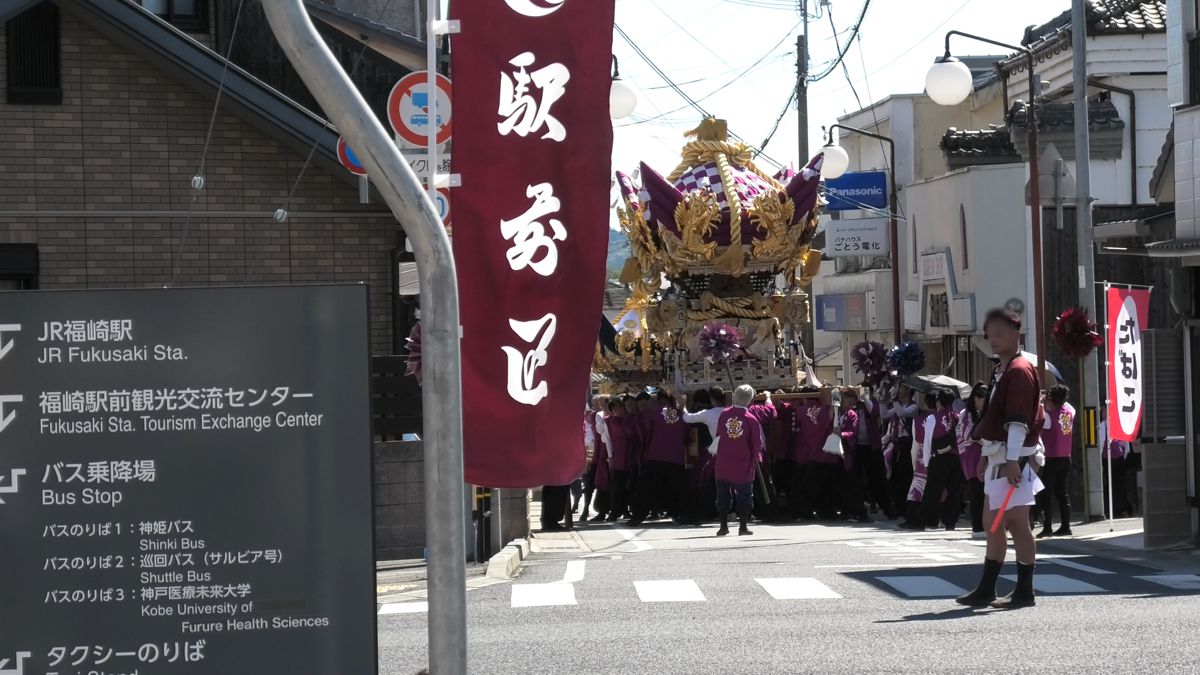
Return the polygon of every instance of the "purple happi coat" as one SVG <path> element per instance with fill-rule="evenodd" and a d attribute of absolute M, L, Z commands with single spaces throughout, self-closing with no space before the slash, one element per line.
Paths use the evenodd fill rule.
<path fill-rule="evenodd" d="M 823 452 L 822 447 L 829 433 L 832 422 L 832 408 L 815 399 L 803 399 L 801 403 L 794 408 L 790 436 L 790 456 L 795 462 L 803 464 L 818 462 L 826 463 L 825 457 L 831 457 L 835 463 L 838 458 Z"/>
<path fill-rule="evenodd" d="M 717 480 L 738 484 L 752 483 L 755 479 L 755 470 L 757 462 L 761 461 L 763 446 L 761 426 L 756 418 L 747 409 L 734 406 L 724 410 L 719 419 L 717 431 L 718 435 L 717 453 L 715 459 Z"/>
<path fill-rule="evenodd" d="M 957 447 L 961 465 L 964 475 L 968 480 L 977 476 L 978 465 L 982 456 L 981 445 L 979 441 L 972 439 L 972 433 L 974 424 L 971 414 L 967 411 L 963 411 L 958 424 Z"/>
<path fill-rule="evenodd" d="M 647 461 L 656 461 L 683 465 L 685 461 L 688 425 L 684 423 L 678 409 L 669 405 L 662 405 L 653 415 L 649 422 L 650 431 L 646 456 Z"/>
<path fill-rule="evenodd" d="M 1064 403 L 1060 408 L 1050 407 L 1045 408 L 1046 419 L 1041 439 L 1044 447 L 1044 454 L 1047 459 L 1056 458 L 1070 458 L 1072 454 L 1072 446 L 1073 430 L 1076 411 L 1069 403 Z"/>
<path fill-rule="evenodd" d="M 848 471 L 852 471 L 856 460 L 858 445 L 860 441 L 858 437 L 858 423 L 859 419 L 858 412 L 852 408 L 843 413 L 840 431 L 844 454 L 842 458 L 844 468 Z"/>
<path fill-rule="evenodd" d="M 632 436 L 630 426 L 626 418 L 610 415 L 605 421 L 608 428 L 609 440 L 611 444 L 611 449 L 610 469 L 614 471 L 624 471 L 630 468 L 629 456 Z"/>
<path fill-rule="evenodd" d="M 924 443 L 926 434 L 925 427 L 925 421 L 934 414 L 928 411 L 921 411 L 913 420 L 913 435 L 914 441 L 913 446 L 915 457 L 913 462 L 914 466 L 913 479 L 906 499 L 911 502 L 922 502 L 927 480 L 927 473 Z"/>

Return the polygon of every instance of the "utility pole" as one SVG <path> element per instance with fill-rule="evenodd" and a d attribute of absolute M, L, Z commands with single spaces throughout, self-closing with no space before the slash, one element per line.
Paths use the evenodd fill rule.
<path fill-rule="evenodd" d="M 807 0 L 800 0 L 800 9 L 802 14 L 803 32 L 797 39 L 797 82 L 796 97 L 798 116 L 798 144 L 799 152 L 798 161 L 800 166 L 805 165 L 810 158 L 808 131 L 808 112 L 807 89 L 808 64 L 807 41 L 808 18 L 807 5 Z"/>
<path fill-rule="evenodd" d="M 805 164 L 810 157 L 809 150 L 808 126 L 807 77 L 807 62 L 806 35 L 802 34 L 797 39 L 797 76 L 796 94 L 798 117 L 798 125 L 799 153 L 798 160 L 801 165 Z"/>
<path fill-rule="evenodd" d="M 1094 321 L 1097 316 L 1094 258 L 1093 225 L 1090 190 L 1090 154 L 1086 38 L 1085 0 L 1072 0 L 1072 33 L 1074 112 L 1074 135 L 1076 163 L 1076 228 L 1078 269 L 1079 305 L 1088 311 Z M 1088 447 L 1087 434 L 1082 435 L 1085 483 L 1085 518 L 1095 513 L 1103 513 L 1103 479 L 1098 448 Z M 1080 392 L 1080 399 L 1083 403 L 1085 424 L 1088 423 L 1087 409 L 1095 410 L 1099 420 L 1099 375 L 1097 350 L 1093 351 L 1082 363 L 1082 382 L 1084 391 Z M 1137 194 L 1132 194 L 1130 203 L 1137 204 Z M 1130 129 L 1131 137 L 1138 129 Z"/>

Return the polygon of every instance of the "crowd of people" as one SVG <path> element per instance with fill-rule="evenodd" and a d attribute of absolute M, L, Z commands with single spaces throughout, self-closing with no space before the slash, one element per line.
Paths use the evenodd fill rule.
<path fill-rule="evenodd" d="M 549 488 L 552 498 L 543 500 L 543 528 L 558 529 L 564 516 L 569 528 L 582 500 L 581 519 L 639 526 L 649 520 L 668 517 L 680 526 L 719 521 L 717 536 L 728 536 L 730 514 L 736 514 L 740 535 L 749 535 L 752 517 L 768 522 L 821 521 L 874 522 L 876 512 L 905 530 L 956 529 L 964 516 L 975 535 L 988 541 L 979 587 L 956 601 L 967 606 L 1025 607 L 1034 604 L 1035 538 L 1071 535 L 1070 475 L 1075 412 L 1064 384 L 1041 389 L 1036 368 L 1019 348 L 1021 318 L 1005 309 L 994 309 L 985 319 L 985 337 L 1000 361 L 989 383 L 977 382 L 963 400 L 957 392 L 919 380 L 922 391 L 902 384 L 820 390 L 814 388 L 757 396 L 750 385 L 739 386 L 730 394 L 718 387 L 695 391 L 683 402 L 667 391 L 595 398 L 586 411 L 583 433 L 587 450 L 587 471 L 575 485 Z M 1016 552 L 1018 585 L 1012 594 L 997 601 L 994 589 L 1011 537 Z M 1102 441 L 1105 457 L 1112 452 L 1114 472 L 1127 463 L 1128 445 Z M 1114 496 L 1114 510 L 1129 509 L 1124 490 Z M 1036 537 L 1032 529 L 1039 512 L 1044 527 Z M 1052 528 L 1056 504 L 1060 527 Z"/>
<path fill-rule="evenodd" d="M 596 397 L 587 410 L 584 433 L 588 457 L 586 473 L 572 485 L 554 488 L 553 506 L 543 509 L 543 528 L 552 530 L 573 526 L 574 522 L 622 522 L 631 526 L 668 518 L 680 527 L 720 521 L 719 534 L 725 535 L 730 512 L 738 516 L 740 534 L 748 534 L 751 519 L 767 522 L 822 521 L 873 522 L 877 520 L 899 520 L 898 528 L 917 531 L 933 528 L 952 530 L 967 524 L 979 538 L 984 531 L 985 489 L 980 471 L 981 443 L 975 431 L 989 397 L 989 386 L 978 381 L 964 400 L 947 388 L 916 391 L 903 384 L 890 388 L 840 388 L 832 396 L 813 387 L 759 395 L 745 384 L 730 393 L 719 387 L 696 390 L 683 402 L 667 391 Z M 1067 401 L 1070 389 L 1059 383 L 1042 394 L 1045 416 L 1040 436 L 1046 464 L 1037 470 L 1044 485 L 1031 512 L 1044 523 L 1038 538 L 1071 535 L 1070 475 L 1075 410 Z M 1105 460 L 1111 446 L 1116 471 L 1122 470 L 1129 446 L 1117 441 L 1102 444 Z M 1115 501 L 1117 513 L 1132 511 L 1120 480 Z"/>

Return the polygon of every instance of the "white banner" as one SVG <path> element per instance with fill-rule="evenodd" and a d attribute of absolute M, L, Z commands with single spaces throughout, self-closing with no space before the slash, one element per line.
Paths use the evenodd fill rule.
<path fill-rule="evenodd" d="M 827 223 L 825 255 L 829 257 L 870 257 L 888 255 L 890 251 L 888 226 L 889 222 L 887 218 L 866 218 L 868 219 L 832 220 Z"/>

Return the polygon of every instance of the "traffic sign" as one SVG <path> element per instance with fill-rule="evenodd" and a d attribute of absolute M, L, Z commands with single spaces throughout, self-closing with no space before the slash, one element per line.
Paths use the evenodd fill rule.
<path fill-rule="evenodd" d="M 342 137 L 339 137 L 337 145 L 337 153 L 339 161 L 347 170 L 356 175 L 365 176 L 366 172 L 365 168 L 355 154 Z"/>
<path fill-rule="evenodd" d="M 393 130 L 403 141 L 415 147 L 428 146 L 431 100 L 428 90 L 428 72 L 416 71 L 399 80 L 390 93 L 387 107 L 388 117 Z M 440 145 L 450 140 L 452 115 L 451 84 L 450 78 L 437 74 L 436 116 L 433 122 L 437 127 L 436 143 Z"/>
<path fill-rule="evenodd" d="M 445 188 L 436 189 L 434 202 L 444 226 L 448 229 L 451 227 L 451 214 L 450 191 Z"/>

